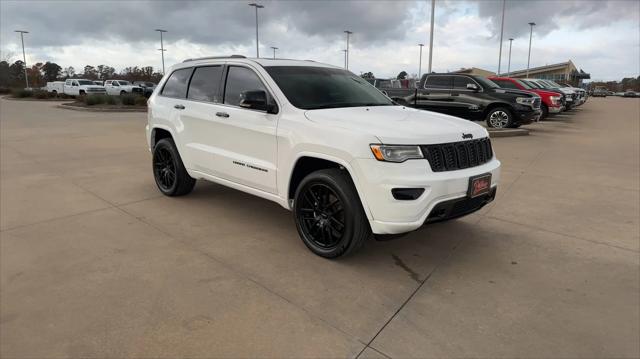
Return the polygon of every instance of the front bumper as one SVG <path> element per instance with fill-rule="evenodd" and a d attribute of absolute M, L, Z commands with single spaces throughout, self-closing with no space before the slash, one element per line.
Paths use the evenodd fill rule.
<path fill-rule="evenodd" d="M 525 110 L 527 111 L 520 110 L 516 110 L 515 122 L 518 124 L 522 125 L 531 123 L 538 120 L 542 114 L 541 110 L 537 109 L 533 110 Z"/>
<path fill-rule="evenodd" d="M 559 113 L 563 111 L 563 107 L 561 106 L 557 106 L 553 107 L 549 106 L 548 108 L 548 112 L 551 113 Z"/>
<path fill-rule="evenodd" d="M 500 162 L 495 158 L 482 165 L 460 170 L 437 172 L 432 172 L 427 160 L 409 160 L 402 163 L 381 162 L 374 159 L 356 159 L 351 162 L 351 166 L 356 173 L 358 180 L 357 187 L 363 201 L 363 205 L 367 206 L 371 228 L 374 234 L 397 234 L 416 230 L 424 224 L 432 211 L 438 204 L 455 199 L 466 198 L 469 185 L 469 178 L 481 174 L 492 173 L 491 186 L 494 192 L 500 180 Z M 396 200 L 391 193 L 393 188 L 423 188 L 424 192 L 416 200 Z"/>

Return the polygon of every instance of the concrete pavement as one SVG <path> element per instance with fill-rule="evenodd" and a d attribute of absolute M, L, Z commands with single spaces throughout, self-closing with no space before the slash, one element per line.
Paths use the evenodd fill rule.
<path fill-rule="evenodd" d="M 640 357 L 640 99 L 592 98 L 577 110 L 531 126 L 530 136 L 493 139 L 494 148 L 503 165 L 503 180 L 495 202 L 480 212 L 456 221 L 436 224 L 391 242 L 370 242 L 355 256 L 331 262 L 312 255 L 299 239 L 290 213 L 273 203 L 210 183 L 199 183 L 192 194 L 179 198 L 165 198 L 156 190 L 144 138 L 145 114 L 86 113 L 55 108 L 51 103 L 0 101 L 0 356 L 4 358 L 63 357 L 327 357 L 394 358 L 421 357 Z"/>

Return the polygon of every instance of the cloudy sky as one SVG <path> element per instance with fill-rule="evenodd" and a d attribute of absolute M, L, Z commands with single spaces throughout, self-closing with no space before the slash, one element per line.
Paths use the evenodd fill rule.
<path fill-rule="evenodd" d="M 21 58 L 19 35 L 13 31 L 17 29 L 30 31 L 25 37 L 28 63 L 51 61 L 80 70 L 86 65 L 108 64 L 119 70 L 126 66 L 161 66 L 157 28 L 168 29 L 165 40 L 167 66 L 189 57 L 231 54 L 255 56 L 255 14 L 248 1 L 22 1 L 0 0 L 0 59 L 14 61 Z M 343 30 L 352 30 L 350 68 L 355 73 L 371 71 L 378 77 L 391 77 L 403 70 L 418 73 L 419 43 L 429 44 L 430 1 L 335 1 L 259 1 L 266 7 L 259 12 L 261 56 L 272 56 L 271 46 L 278 47 L 277 57 L 314 60 L 337 65 L 343 65 L 345 42 Z M 529 34 L 528 22 L 535 21 L 531 67 L 571 60 L 596 80 L 611 80 L 640 75 L 640 0 L 591 1 L 587 0 L 507 0 L 504 32 L 503 71 L 506 67 L 509 39 L 514 37 L 511 69 L 526 68 Z M 463 1 L 459 0 L 436 0 L 433 64 L 433 71 L 449 71 L 472 66 L 497 71 L 502 0 Z M 427 65 L 428 46 L 423 52 L 423 72 Z"/>

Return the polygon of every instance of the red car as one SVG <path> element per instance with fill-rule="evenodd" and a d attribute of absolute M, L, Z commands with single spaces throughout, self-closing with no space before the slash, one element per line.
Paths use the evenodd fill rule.
<path fill-rule="evenodd" d="M 562 95 L 556 92 L 533 88 L 518 79 L 503 77 L 489 77 L 488 79 L 492 81 L 502 88 L 522 90 L 535 93 L 540 96 L 542 101 L 541 108 L 542 114 L 540 119 L 543 119 L 547 117 L 549 113 L 558 113 L 563 110 Z"/>

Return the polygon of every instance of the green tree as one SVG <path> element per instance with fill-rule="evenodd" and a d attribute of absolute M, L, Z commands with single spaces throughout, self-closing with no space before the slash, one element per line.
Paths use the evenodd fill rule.
<path fill-rule="evenodd" d="M 95 80 L 98 79 L 98 72 L 95 67 L 94 67 L 90 65 L 86 65 L 84 68 L 83 73 L 83 77 L 87 79 Z"/>
<path fill-rule="evenodd" d="M 408 75 L 409 74 L 405 71 L 402 71 L 397 75 L 397 79 L 406 79 Z"/>
<path fill-rule="evenodd" d="M 97 72 L 100 80 L 107 80 L 114 77 L 115 72 L 115 68 L 105 65 L 100 65 L 98 66 L 97 67 Z"/>
<path fill-rule="evenodd" d="M 12 64 L 9 68 L 9 85 L 12 87 L 23 87 L 25 83 L 25 79 L 24 74 L 25 76 L 24 68 L 25 70 L 24 61 L 19 60 Z"/>
<path fill-rule="evenodd" d="M 47 62 L 42 66 L 42 70 L 44 73 L 44 77 L 45 81 L 49 82 L 56 81 L 60 76 L 62 68 L 57 64 L 52 62 Z"/>
<path fill-rule="evenodd" d="M 0 61 L 0 87 L 5 87 L 3 88 L 9 87 L 10 72 L 9 67 L 9 63 L 6 61 Z"/>
<path fill-rule="evenodd" d="M 367 79 L 374 79 L 375 77 L 373 73 L 371 72 L 366 72 L 362 74 L 361 73 L 361 77 Z"/>
<path fill-rule="evenodd" d="M 70 66 L 63 70 L 63 74 L 66 79 L 71 78 L 73 78 L 75 75 L 75 71 L 74 67 Z"/>

